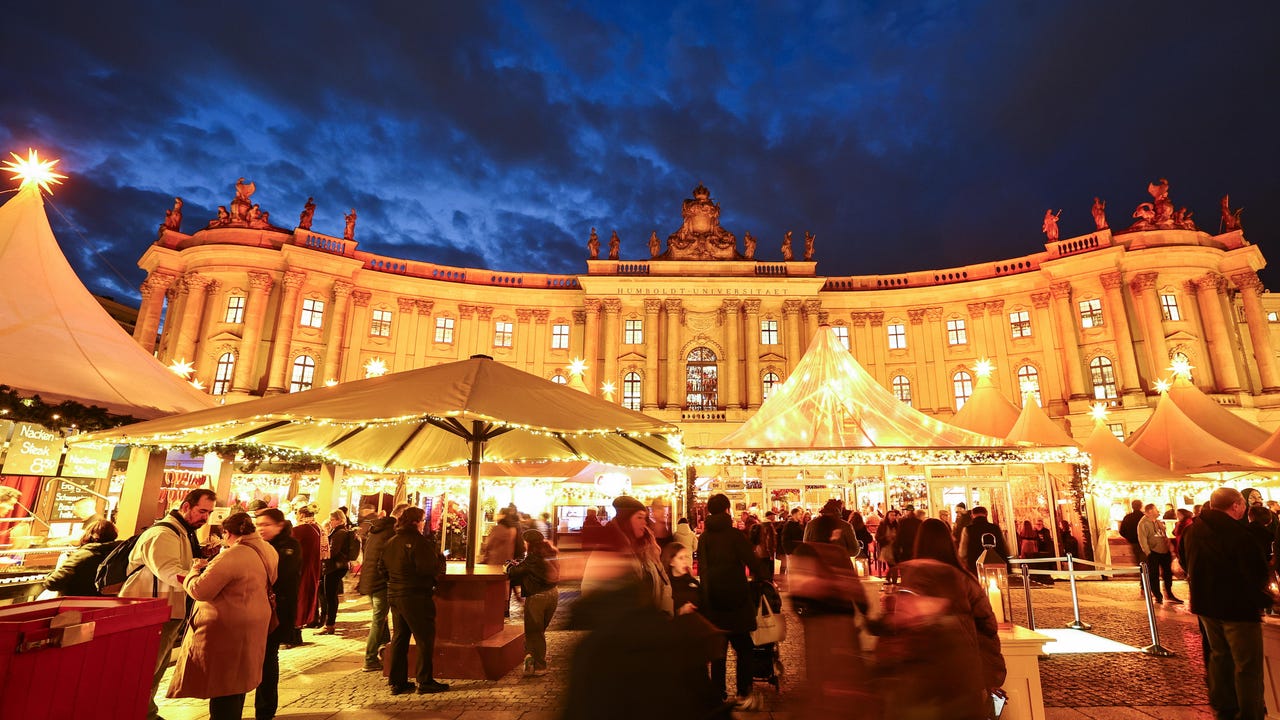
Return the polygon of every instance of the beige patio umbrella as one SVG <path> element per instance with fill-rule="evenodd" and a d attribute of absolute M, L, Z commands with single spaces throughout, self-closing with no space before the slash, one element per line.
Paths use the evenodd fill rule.
<path fill-rule="evenodd" d="M 678 466 L 679 428 L 500 363 L 482 355 L 466 360 L 174 416 L 70 438 L 71 443 L 121 444 L 159 449 L 180 448 L 198 451 L 257 448 L 378 472 L 421 472 L 469 463 L 471 467 L 469 548 L 476 548 L 479 481 L 483 462 L 515 462 L 585 460 L 635 467 Z M 474 567 L 474 552 L 468 552 L 467 569 Z"/>

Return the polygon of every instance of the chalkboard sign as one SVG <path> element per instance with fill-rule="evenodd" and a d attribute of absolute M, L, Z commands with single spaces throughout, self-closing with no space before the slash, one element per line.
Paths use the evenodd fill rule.
<path fill-rule="evenodd" d="M 56 522 L 79 521 L 97 511 L 99 499 L 93 491 L 95 485 L 94 481 L 73 481 L 64 479 L 59 482 L 50 513 L 50 522 Z"/>
<path fill-rule="evenodd" d="M 60 475 L 64 477 L 89 478 L 104 478 L 108 476 L 114 448 L 109 446 L 99 448 L 77 445 L 68 448 L 63 461 L 63 465 Z"/>
<path fill-rule="evenodd" d="M 49 476 L 56 475 L 63 451 L 63 438 L 57 433 L 35 424 L 19 422 L 15 426 L 3 467 L 3 474 L 22 475 L 40 475 Z"/>

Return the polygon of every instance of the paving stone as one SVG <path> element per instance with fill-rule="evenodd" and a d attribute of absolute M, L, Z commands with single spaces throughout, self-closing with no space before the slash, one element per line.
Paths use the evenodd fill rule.
<path fill-rule="evenodd" d="M 1167 720 L 1166 716 L 1154 716 L 1132 707 L 1114 706 L 1106 706 L 1104 707 L 1088 707 L 1076 708 L 1080 713 L 1091 720 L 1150 720 L 1157 717 L 1161 720 Z"/>
<path fill-rule="evenodd" d="M 1088 716 L 1073 708 L 1067 708 L 1047 707 L 1045 710 L 1045 720 L 1089 720 Z"/>

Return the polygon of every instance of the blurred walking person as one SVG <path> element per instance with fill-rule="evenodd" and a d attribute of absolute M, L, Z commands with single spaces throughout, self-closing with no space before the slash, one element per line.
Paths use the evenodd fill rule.
<path fill-rule="evenodd" d="M 538 529 L 524 531 L 523 538 L 527 547 L 525 558 L 520 562 L 507 568 L 510 580 L 519 586 L 524 600 L 524 627 L 526 656 L 523 670 L 526 675 L 539 676 L 545 674 L 548 668 L 546 639 L 545 633 L 557 609 L 559 598 L 558 584 L 560 573 L 556 548 L 546 541 Z"/>
<path fill-rule="evenodd" d="M 420 507 L 409 507 L 403 511 L 395 526 L 397 532 L 385 543 L 379 563 L 387 579 L 387 594 L 393 620 L 393 632 L 389 649 L 391 694 L 398 695 L 416 691 L 420 694 L 437 693 L 450 687 L 433 679 L 433 664 L 436 610 L 433 595 L 438 578 L 445 573 L 445 559 L 434 540 L 424 535 L 425 513 Z M 410 635 L 417 646 L 416 685 L 408 681 L 408 652 Z"/>

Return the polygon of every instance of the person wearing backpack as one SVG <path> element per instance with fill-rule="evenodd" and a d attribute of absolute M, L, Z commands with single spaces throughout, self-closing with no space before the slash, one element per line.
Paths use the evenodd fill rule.
<path fill-rule="evenodd" d="M 336 510 L 331 513 L 328 523 L 328 536 L 330 551 L 330 556 L 323 561 L 323 575 L 321 579 L 321 594 L 320 621 L 324 628 L 317 634 L 324 635 L 335 635 L 336 615 L 339 603 L 339 596 L 343 590 L 343 581 L 351 563 L 357 561 L 359 554 L 359 540 L 351 529 L 342 510 Z"/>
<path fill-rule="evenodd" d="M 147 718 L 156 720 L 159 711 L 153 698 L 162 678 L 181 627 L 187 615 L 188 599 L 183 583 L 192 570 L 195 558 L 202 553 L 195 531 L 207 523 L 216 501 L 216 494 L 206 487 L 189 491 L 178 508 L 138 535 L 128 555 L 129 574 L 120 590 L 119 597 L 165 598 L 170 603 L 170 619 L 163 624 L 155 665 Z"/>
<path fill-rule="evenodd" d="M 46 578 L 45 585 L 48 590 L 58 592 L 60 596 L 101 596 L 95 582 L 97 571 L 101 564 L 119 544 L 117 530 L 114 524 L 107 520 L 99 519 L 91 522 L 87 525 L 76 550 Z"/>

